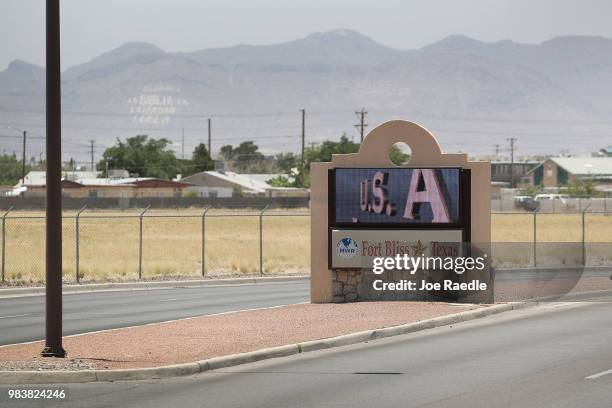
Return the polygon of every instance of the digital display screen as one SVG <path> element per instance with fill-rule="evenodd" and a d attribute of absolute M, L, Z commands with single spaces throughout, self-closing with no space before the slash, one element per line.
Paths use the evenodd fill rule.
<path fill-rule="evenodd" d="M 403 225 L 426 224 L 459 224 L 460 178 L 460 169 L 456 168 L 335 168 L 334 173 L 332 197 L 335 204 L 334 215 L 336 224 L 396 224 Z"/>

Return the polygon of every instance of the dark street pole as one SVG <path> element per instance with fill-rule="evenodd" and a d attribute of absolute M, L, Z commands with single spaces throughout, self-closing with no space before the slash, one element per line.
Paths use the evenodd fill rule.
<path fill-rule="evenodd" d="M 62 208 L 61 185 L 61 82 L 60 59 L 60 0 L 46 0 L 46 157 L 47 161 L 46 172 L 46 308 L 46 331 L 45 346 L 41 354 L 46 357 L 65 357 L 66 353 L 62 346 L 62 223 L 61 214 Z"/>
<path fill-rule="evenodd" d="M 23 130 L 23 139 L 22 158 L 22 183 L 25 184 L 26 156 L 26 143 L 27 131 Z"/>
<path fill-rule="evenodd" d="M 19 128 L 15 126 L 10 125 L 6 128 L 15 130 L 21 133 L 23 137 L 22 156 L 22 174 L 21 181 L 22 185 L 25 184 L 26 164 L 26 147 L 27 131 Z"/>
<path fill-rule="evenodd" d="M 301 148 L 300 171 L 300 186 L 304 187 L 305 179 L 305 173 L 304 175 L 305 167 L 305 113 L 306 115 L 305 109 L 301 109 Z"/>
<path fill-rule="evenodd" d="M 208 118 L 208 152 L 210 157 L 212 158 L 211 141 L 211 118 Z"/>

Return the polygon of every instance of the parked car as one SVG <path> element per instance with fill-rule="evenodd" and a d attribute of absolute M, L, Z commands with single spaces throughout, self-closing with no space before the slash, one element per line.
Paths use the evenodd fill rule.
<path fill-rule="evenodd" d="M 560 200 L 563 204 L 565 204 L 565 200 L 569 198 L 569 196 L 565 194 L 539 194 L 535 196 L 534 200 L 537 201 Z"/>
<path fill-rule="evenodd" d="M 533 197 L 529 196 L 515 196 L 513 197 L 514 207 L 517 209 L 521 209 L 529 211 L 533 211 L 538 207 L 539 203 L 535 201 Z"/>

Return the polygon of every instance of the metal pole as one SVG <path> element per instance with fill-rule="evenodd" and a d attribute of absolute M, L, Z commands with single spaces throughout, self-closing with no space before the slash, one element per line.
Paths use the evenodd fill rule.
<path fill-rule="evenodd" d="M 142 274 L 143 242 L 143 218 L 145 213 L 150 209 L 150 205 L 149 205 L 140 213 L 139 218 L 139 263 L 138 270 L 139 280 L 142 279 Z"/>
<path fill-rule="evenodd" d="M 26 165 L 26 143 L 27 131 L 23 130 L 23 140 L 22 159 L 22 183 L 26 184 L 25 183 Z"/>
<path fill-rule="evenodd" d="M 582 212 L 582 265 L 586 267 L 586 253 L 585 234 L 585 216 L 587 211 L 590 206 L 590 202 Z"/>
<path fill-rule="evenodd" d="M 301 147 L 300 170 L 300 187 L 304 187 L 305 183 L 305 173 L 304 175 L 305 169 L 305 109 L 301 109 Z"/>
<path fill-rule="evenodd" d="M 9 213 L 13 208 L 12 206 L 3 214 L 2 219 L 2 246 L 1 251 L 2 255 L 1 272 L 1 282 L 4 283 L 5 281 L 5 260 L 6 236 L 6 218 Z"/>
<path fill-rule="evenodd" d="M 213 207 L 209 207 L 204 210 L 202 214 L 201 233 L 201 273 L 202 277 L 205 277 L 206 272 L 205 263 L 205 219 L 207 212 Z"/>
<path fill-rule="evenodd" d="M 211 141 L 211 118 L 208 118 L 208 152 L 211 158 L 212 158 Z"/>
<path fill-rule="evenodd" d="M 537 215 L 541 207 L 541 203 L 539 203 L 537 208 L 536 208 L 534 212 L 533 225 L 533 260 L 534 268 L 537 267 Z"/>
<path fill-rule="evenodd" d="M 259 215 L 259 231 L 260 235 L 259 240 L 259 262 L 260 276 L 263 276 L 263 217 L 264 213 L 269 207 L 269 205 L 266 205 L 262 210 Z"/>
<path fill-rule="evenodd" d="M 41 354 L 45 357 L 65 357 L 66 353 L 62 345 L 62 213 L 61 168 L 61 78 L 60 55 L 60 0 L 46 0 L 46 157 L 47 161 L 46 172 L 46 297 L 46 333 L 45 346 Z"/>
<path fill-rule="evenodd" d="M 83 211 L 88 207 L 85 205 L 77 212 L 76 219 L 75 232 L 76 254 L 75 256 L 76 260 L 76 264 L 75 268 L 76 272 L 76 282 L 80 284 L 80 239 L 79 226 L 80 216 Z"/>

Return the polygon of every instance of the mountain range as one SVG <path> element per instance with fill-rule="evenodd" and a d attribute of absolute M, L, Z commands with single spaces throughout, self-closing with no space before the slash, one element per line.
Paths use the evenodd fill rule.
<path fill-rule="evenodd" d="M 590 36 L 562 36 L 537 44 L 521 44 L 509 40 L 487 43 L 463 36 L 451 36 L 416 50 L 400 50 L 384 46 L 357 32 L 349 30 L 331 30 L 286 43 L 271 45 L 242 45 L 189 52 L 168 52 L 148 43 L 127 43 L 86 63 L 65 69 L 62 76 L 65 154 L 83 159 L 89 155 L 88 140 L 95 140 L 97 155 L 117 138 L 144 133 L 173 140 L 175 150 L 187 156 L 195 144 L 207 138 L 207 118 L 212 117 L 213 152 L 223 145 L 253 139 L 266 151 L 297 151 L 300 145 L 300 108 L 307 111 L 306 135 L 308 145 L 328 138 L 336 139 L 344 132 L 357 139 L 355 111 L 364 107 L 369 113 L 366 120 L 370 127 L 389 119 L 398 117 L 418 121 L 438 135 L 444 149 L 482 155 L 493 152 L 495 143 L 505 148 L 507 138 L 516 137 L 519 154 L 588 153 L 612 142 L 612 39 Z M 44 68 L 21 61 L 13 61 L 0 75 L 0 126 L 14 124 L 32 132 L 32 151 L 41 150 L 44 130 Z M 1 138 L 2 150 L 19 150 L 19 139 Z"/>

